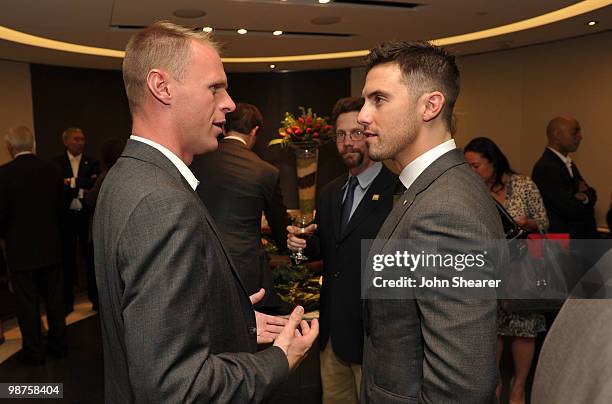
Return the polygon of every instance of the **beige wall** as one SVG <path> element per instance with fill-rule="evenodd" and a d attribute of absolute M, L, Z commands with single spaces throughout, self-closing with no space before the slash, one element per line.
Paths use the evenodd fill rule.
<path fill-rule="evenodd" d="M 599 198 L 596 207 L 596 214 L 599 225 L 605 226 L 605 214 L 610 204 L 610 195 L 612 189 L 612 60 L 612 31 L 601 34 L 518 49 L 464 57 L 459 58 L 462 80 L 462 89 L 456 108 L 458 123 L 457 142 L 462 147 L 474 137 L 487 136 L 494 140 L 506 154 L 515 170 L 530 175 L 533 166 L 545 147 L 545 127 L 551 118 L 558 115 L 572 115 L 578 119 L 582 127 L 583 141 L 577 153 L 572 156 L 588 183 L 598 191 Z M 360 92 L 358 81 L 363 79 L 363 69 L 353 69 L 354 82 L 352 86 L 355 96 Z"/>
<path fill-rule="evenodd" d="M 33 128 L 33 115 L 31 86 L 29 64 L 25 63 L 15 62 L 0 60 L 0 152 L 0 164 L 3 164 L 11 159 L 5 146 L 4 137 L 9 127 L 17 125 L 25 125 Z"/>

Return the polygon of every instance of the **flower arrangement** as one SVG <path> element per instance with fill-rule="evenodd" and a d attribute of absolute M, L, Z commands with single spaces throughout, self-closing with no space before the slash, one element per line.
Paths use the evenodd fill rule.
<path fill-rule="evenodd" d="M 293 144 L 299 144 L 310 143 L 321 144 L 327 141 L 331 138 L 330 133 L 332 126 L 328 124 L 326 118 L 320 117 L 309 108 L 300 107 L 301 115 L 296 118 L 293 114 L 286 112 L 282 121 L 278 132 L 279 138 L 269 142 L 269 145 L 280 144 L 284 147 Z"/>

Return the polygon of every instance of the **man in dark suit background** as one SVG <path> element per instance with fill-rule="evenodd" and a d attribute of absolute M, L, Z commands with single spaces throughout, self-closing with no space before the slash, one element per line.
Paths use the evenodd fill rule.
<path fill-rule="evenodd" d="M 64 301 L 66 314 L 73 312 L 74 298 L 74 281 L 77 265 L 77 249 L 81 248 L 81 256 L 85 257 L 87 253 L 87 246 L 89 235 L 89 218 L 83 211 L 83 199 L 86 192 L 93 187 L 97 177 L 100 173 L 100 167 L 98 161 L 83 154 L 85 145 L 85 136 L 81 128 L 67 128 L 62 135 L 62 139 L 67 151 L 64 154 L 55 158 L 63 173 L 66 204 L 62 225 L 64 280 Z M 88 296 L 95 310 L 98 305 L 98 295 L 91 263 L 86 260 Z"/>
<path fill-rule="evenodd" d="M 131 136 L 122 155 L 105 177 L 97 202 L 94 220 L 95 263 L 99 289 L 105 373 L 105 400 L 109 403 L 149 402 L 172 403 L 246 403 L 263 401 L 300 362 L 318 335 L 318 323 L 314 320 L 311 327 L 302 319 L 303 307 L 295 308 L 288 321 L 254 312 L 252 305 L 263 298 L 263 290 L 249 297 L 220 237 L 214 221 L 195 191 L 199 183 L 188 167 L 195 155 L 216 150 L 225 122 L 225 114 L 236 108 L 227 91 L 227 80 L 216 46 L 206 34 L 166 22 L 159 22 L 133 35 L 127 46 L 123 63 L 123 76 L 133 122 Z M 257 343 L 274 343 L 270 348 L 257 352 Z M 205 176 L 224 175 L 218 169 Z"/>
<path fill-rule="evenodd" d="M 363 329 L 361 293 L 361 253 L 361 239 L 373 239 L 393 206 L 393 195 L 398 178 L 381 163 L 372 161 L 369 157 L 362 126 L 357 121 L 357 115 L 364 103 L 363 98 L 351 97 L 338 100 L 332 111 L 338 152 L 349 170 L 348 174 L 341 175 L 324 187 L 318 199 L 315 224 L 308 226 L 307 232 L 316 230 L 308 242 L 294 235 L 299 229 L 290 225 L 287 244 L 290 249 L 306 248 L 305 254 L 310 258 L 322 258 L 324 267 L 320 306 L 320 361 L 324 403 L 359 403 L 363 343 Z"/>
<path fill-rule="evenodd" d="M 503 239 L 502 225 L 494 203 L 483 183 L 469 168 L 451 136 L 451 123 L 454 104 L 459 93 L 459 71 L 452 56 L 442 49 L 425 42 L 386 42 L 374 48 L 367 59 L 367 74 L 363 93 L 365 103 L 358 116 L 358 121 L 363 124 L 370 157 L 375 161 L 391 158 L 401 170 L 399 178 L 406 190 L 395 205 L 376 237 L 381 240 L 372 247 L 370 254 L 397 254 L 389 240 L 413 239 L 418 241 L 439 242 L 437 253 L 453 255 L 482 252 L 480 245 L 484 240 Z M 492 299 L 477 299 L 448 287 L 431 290 L 406 288 L 399 300 L 388 290 L 389 296 L 366 300 L 364 304 L 364 326 L 365 330 L 362 387 L 362 400 L 367 403 L 400 402 L 441 403 L 485 403 L 494 401 L 494 392 L 498 377 L 496 366 L 496 303 L 494 290 L 489 294 Z M 438 266 L 437 277 L 450 277 L 456 271 Z M 489 265 L 477 270 L 486 279 L 493 275 Z M 464 248 L 447 246 L 449 240 L 463 241 Z M 464 241 L 477 241 L 477 246 Z"/>
<path fill-rule="evenodd" d="M 582 140 L 582 136 L 580 124 L 574 117 L 556 117 L 549 122 L 546 132 L 548 143 L 543 154 L 533 167 L 532 177 L 542 195 L 550 221 L 549 232 L 554 233 L 569 233 L 571 238 L 582 239 L 593 239 L 598 237 L 594 212 L 594 208 L 597 198 L 596 190 L 589 186 L 583 178 L 576 165 L 569 157 L 569 153 L 576 152 Z"/>
<path fill-rule="evenodd" d="M 28 127 L 18 126 L 10 129 L 6 137 L 6 142 L 9 152 L 14 160 L 0 167 L 0 238 L 5 239 L 8 266 L 17 300 L 17 315 L 22 337 L 22 348 L 17 357 L 22 362 L 35 365 L 45 363 L 45 348 L 41 331 L 40 310 L 40 300 L 45 303 L 48 322 L 49 326 L 48 330 L 46 352 L 56 356 L 66 356 L 65 325 L 62 289 L 60 220 L 62 210 L 62 176 L 55 164 L 42 160 L 35 155 L 35 144 L 34 135 Z"/>
<path fill-rule="evenodd" d="M 248 294 L 253 294 L 263 288 L 267 291 L 264 298 L 256 307 L 278 307 L 281 303 L 274 290 L 268 258 L 261 242 L 261 218 L 264 211 L 268 223 L 277 246 L 282 249 L 285 243 L 285 230 L 289 222 L 280 187 L 279 170 L 259 157 L 251 150 L 255 144 L 257 134 L 264 122 L 261 113 L 253 104 L 239 103 L 234 111 L 226 115 L 225 136 L 219 143 L 219 147 L 217 151 L 195 157 L 190 167 L 196 177 L 208 179 L 198 186 L 197 192 L 217 224 L 222 239 L 244 284 Z M 217 171 L 220 175 L 208 175 Z"/>

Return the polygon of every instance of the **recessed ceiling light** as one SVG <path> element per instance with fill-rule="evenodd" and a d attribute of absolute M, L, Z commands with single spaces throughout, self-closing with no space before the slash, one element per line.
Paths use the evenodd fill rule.
<path fill-rule="evenodd" d="M 275 69 L 276 67 L 276 65 L 272 64 L 269 65 L 270 69 Z"/>
<path fill-rule="evenodd" d="M 237 33 L 243 35 L 247 33 L 248 31 L 246 29 L 242 28 L 240 29 L 239 30 L 238 28 Z"/>
<path fill-rule="evenodd" d="M 317 1 L 321 4 L 326 4 L 330 2 L 330 0 L 319 0 Z"/>
<path fill-rule="evenodd" d="M 273 35 L 278 36 L 283 34 L 283 31 L 281 30 L 275 30 L 277 31 L 273 31 Z"/>
<path fill-rule="evenodd" d="M 590 21 L 586 24 L 589 26 L 594 26 L 599 22 L 595 21 Z"/>
<path fill-rule="evenodd" d="M 211 27 L 204 27 L 202 30 L 203 32 L 208 33 L 212 32 L 213 30 L 213 28 Z"/>
<path fill-rule="evenodd" d="M 173 12 L 173 13 L 176 17 L 189 19 L 192 18 L 197 18 L 204 17 L 207 13 L 203 11 L 198 9 L 178 9 Z"/>

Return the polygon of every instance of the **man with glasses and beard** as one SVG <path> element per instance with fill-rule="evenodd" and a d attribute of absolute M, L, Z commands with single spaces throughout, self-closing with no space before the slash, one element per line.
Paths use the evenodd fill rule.
<path fill-rule="evenodd" d="M 335 125 L 337 150 L 349 172 L 340 176 L 324 187 L 318 199 L 316 221 L 305 230 L 315 234 L 307 241 L 297 237 L 298 228 L 290 225 L 287 245 L 292 251 L 303 247 L 307 256 L 313 258 L 322 258 L 324 263 L 323 280 L 320 305 L 320 360 L 324 403 L 357 403 L 359 399 L 361 372 L 363 337 L 362 309 L 360 295 L 360 251 L 362 239 L 373 239 L 393 206 L 393 195 L 398 178 L 381 163 L 372 161 L 369 156 L 362 125 L 357 122 L 358 113 L 364 103 L 363 98 L 341 98 L 333 108 L 332 118 Z"/>

